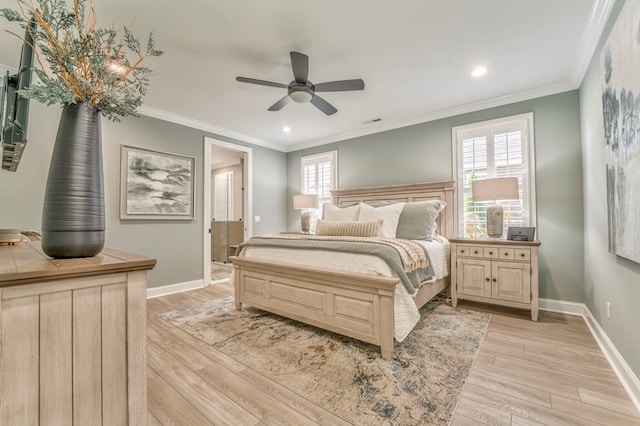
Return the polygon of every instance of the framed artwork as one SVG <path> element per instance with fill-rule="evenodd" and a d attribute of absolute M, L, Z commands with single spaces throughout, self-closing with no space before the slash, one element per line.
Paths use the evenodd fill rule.
<path fill-rule="evenodd" d="M 194 220 L 195 188 L 194 180 L 195 172 L 195 158 L 177 154 L 153 151 L 145 149 L 122 145 L 121 152 L 120 219 L 181 219 Z"/>
<path fill-rule="evenodd" d="M 628 0 L 622 8 L 602 51 L 601 61 L 603 69 L 603 90 L 602 94 L 605 144 L 607 153 L 606 176 L 608 219 L 609 252 L 640 263 L 640 201 L 640 72 L 640 2 Z"/>
<path fill-rule="evenodd" d="M 508 227 L 507 240 L 518 241 L 534 241 L 535 227 Z"/>

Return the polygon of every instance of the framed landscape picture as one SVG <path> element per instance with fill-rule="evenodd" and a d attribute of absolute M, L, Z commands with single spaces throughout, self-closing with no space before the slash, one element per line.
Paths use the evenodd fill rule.
<path fill-rule="evenodd" d="M 625 3 L 604 46 L 601 59 L 604 79 L 602 93 L 605 144 L 607 153 L 606 176 L 608 217 L 609 252 L 640 263 L 640 95 L 640 2 L 630 1 Z"/>
<path fill-rule="evenodd" d="M 194 219 L 195 190 L 194 186 L 195 166 L 195 158 L 177 154 L 154 151 L 145 149 L 122 145 L 121 152 L 120 219 L 183 219 L 190 220 Z"/>

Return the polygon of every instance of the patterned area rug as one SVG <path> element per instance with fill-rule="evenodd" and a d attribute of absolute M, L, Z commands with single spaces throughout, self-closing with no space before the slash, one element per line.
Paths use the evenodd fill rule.
<path fill-rule="evenodd" d="M 383 360 L 377 347 L 248 307 L 236 312 L 232 297 L 215 302 L 196 305 L 160 315 L 160 317 L 322 407 L 358 425 L 445 425 L 449 423 L 461 394 L 467 376 L 478 351 L 488 325 L 490 314 L 450 308 L 444 296 L 438 296 L 421 309 L 421 320 L 405 341 L 395 346 L 393 362 Z"/>

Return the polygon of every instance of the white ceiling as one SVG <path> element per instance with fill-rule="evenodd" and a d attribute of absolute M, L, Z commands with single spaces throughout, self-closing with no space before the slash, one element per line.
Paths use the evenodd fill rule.
<path fill-rule="evenodd" d="M 392 2 L 385 0 L 316 1 L 256 0 L 187 0 L 180 2 L 165 0 L 94 0 L 99 27 L 128 25 L 141 40 L 153 29 L 158 45 L 166 53 L 145 63 L 155 71 L 141 112 L 241 140 L 286 151 L 312 146 L 577 88 L 583 76 L 614 0 L 407 0 Z M 309 55 L 309 80 L 315 83 L 335 80 L 363 78 L 365 91 L 321 93 L 322 97 L 338 109 L 337 114 L 326 116 L 312 105 L 291 103 L 276 113 L 266 109 L 286 94 L 285 89 L 236 82 L 236 75 L 288 84 L 293 79 L 289 54 L 292 49 Z M 18 66 L 20 41 L 3 30 L 0 34 L 0 64 L 11 67 Z M 472 78 L 469 73 L 478 64 L 490 69 L 484 77 Z M 15 0 L 0 0 L 0 7 L 16 8 Z M 0 28 L 20 32 L 2 20 Z M 283 125 L 291 128 L 289 135 L 282 131 Z M 364 124 L 379 117 L 380 122 Z"/>

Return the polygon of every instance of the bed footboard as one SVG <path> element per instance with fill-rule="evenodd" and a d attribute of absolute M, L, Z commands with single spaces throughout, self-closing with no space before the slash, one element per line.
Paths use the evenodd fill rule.
<path fill-rule="evenodd" d="M 241 257 L 231 257 L 234 269 L 235 305 L 238 310 L 245 304 L 285 317 L 366 342 L 380 346 L 383 359 L 389 360 L 393 359 L 394 331 L 394 301 L 395 287 L 401 281 L 397 278 L 366 276 L 284 264 L 278 264 Z"/>

